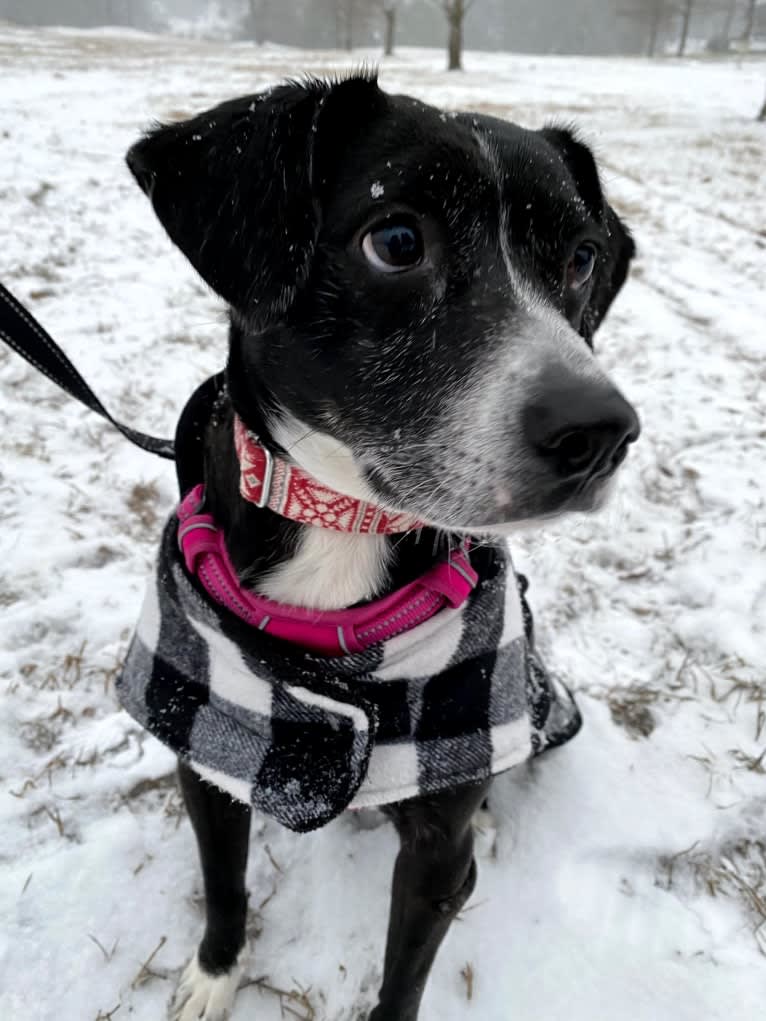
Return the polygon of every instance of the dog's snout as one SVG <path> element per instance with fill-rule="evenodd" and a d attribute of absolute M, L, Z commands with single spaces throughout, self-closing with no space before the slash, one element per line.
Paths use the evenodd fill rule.
<path fill-rule="evenodd" d="M 637 413 L 615 388 L 604 382 L 585 382 L 571 379 L 544 386 L 536 400 L 528 404 L 524 411 L 524 428 L 527 440 L 539 454 L 552 466 L 561 480 L 592 477 L 608 477 L 625 458 L 629 444 L 635 441 L 641 432 Z"/>

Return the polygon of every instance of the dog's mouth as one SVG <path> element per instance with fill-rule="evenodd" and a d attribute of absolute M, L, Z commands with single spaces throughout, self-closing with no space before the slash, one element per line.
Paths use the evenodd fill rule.
<path fill-rule="evenodd" d="M 384 468 L 368 466 L 364 469 L 365 480 L 377 496 L 380 503 L 398 512 L 412 515 L 431 527 L 449 531 L 472 533 L 504 534 L 525 523 L 557 518 L 570 513 L 592 513 L 603 509 L 614 491 L 617 474 L 628 452 L 626 448 L 611 461 L 580 477 L 561 480 L 543 476 L 539 471 L 531 471 L 529 479 L 501 486 L 484 485 L 476 481 L 456 480 L 453 486 L 446 484 L 443 479 L 426 481 L 421 478 L 411 488 L 401 481 L 391 482 Z"/>
<path fill-rule="evenodd" d="M 360 459 L 367 484 L 383 503 L 445 530 L 473 532 L 507 531 L 510 526 L 576 512 L 587 513 L 600 509 L 608 498 L 614 478 L 640 434 L 640 422 L 634 409 L 610 382 L 590 368 L 590 378 L 583 369 L 582 379 L 568 368 L 536 374 L 523 401 L 508 402 L 504 388 L 485 385 L 460 403 L 429 433 L 420 433 L 415 425 L 395 430 L 396 441 L 367 446 L 369 456 Z"/>

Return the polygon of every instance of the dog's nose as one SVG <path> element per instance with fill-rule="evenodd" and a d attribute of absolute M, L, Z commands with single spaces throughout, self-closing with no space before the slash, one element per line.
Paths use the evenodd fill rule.
<path fill-rule="evenodd" d="M 640 433 L 640 424 L 636 412 L 615 388 L 606 383 L 578 380 L 568 377 L 554 382 L 547 381 L 539 391 L 539 398 L 526 406 L 523 413 L 524 432 L 529 443 L 555 470 L 561 479 L 605 477 L 611 474 L 625 458 L 629 444 L 635 441 Z"/>

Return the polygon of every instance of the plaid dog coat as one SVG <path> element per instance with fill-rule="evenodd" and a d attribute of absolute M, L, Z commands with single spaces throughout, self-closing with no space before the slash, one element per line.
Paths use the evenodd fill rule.
<path fill-rule="evenodd" d="M 532 620 L 524 595 L 526 581 L 517 577 L 505 548 L 478 547 L 469 557 L 480 581 L 459 608 L 448 607 L 404 633 L 350 655 L 322 656 L 274 637 L 249 625 L 209 598 L 187 571 L 177 543 L 178 521 L 174 515 L 164 530 L 158 561 L 118 685 L 120 700 L 131 715 L 208 781 L 295 831 L 308 831 L 324 825 L 347 808 L 382 805 L 485 779 L 572 737 L 580 727 L 580 715 L 568 690 L 546 671 L 534 649 Z"/>

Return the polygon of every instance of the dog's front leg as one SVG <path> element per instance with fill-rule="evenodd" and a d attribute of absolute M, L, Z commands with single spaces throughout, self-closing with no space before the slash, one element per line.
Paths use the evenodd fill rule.
<path fill-rule="evenodd" d="M 179 763 L 179 777 L 184 799 L 197 840 L 203 874 L 206 908 L 206 928 L 199 949 L 185 970 L 171 1005 L 170 1016 L 173 1021 L 222 1021 L 229 1017 L 241 975 L 247 910 L 247 896 L 245 885 L 251 812 L 249 807 L 233 800 L 226 794 L 202 780 L 186 765 Z"/>
<path fill-rule="evenodd" d="M 473 891 L 476 876 L 471 819 L 484 799 L 491 784 L 487 782 L 425 798 L 419 798 L 399 804 L 388 810 L 400 834 L 401 846 L 394 870 L 391 907 L 383 979 L 378 1005 L 370 1014 L 370 1021 L 415 1021 L 429 972 L 438 949 L 455 917 Z"/>

